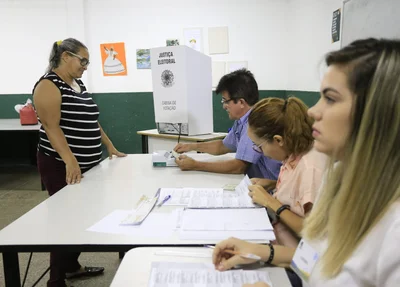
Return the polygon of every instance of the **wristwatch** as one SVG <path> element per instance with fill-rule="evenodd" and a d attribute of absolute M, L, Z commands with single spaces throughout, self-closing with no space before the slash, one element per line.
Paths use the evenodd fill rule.
<path fill-rule="evenodd" d="M 276 217 L 279 221 L 280 217 L 280 214 L 286 209 L 290 210 L 290 206 L 288 205 L 283 205 L 277 209 L 276 213 Z"/>

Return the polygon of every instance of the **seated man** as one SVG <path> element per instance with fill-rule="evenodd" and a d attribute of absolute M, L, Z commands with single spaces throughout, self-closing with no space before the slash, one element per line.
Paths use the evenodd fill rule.
<path fill-rule="evenodd" d="M 230 174 L 242 174 L 246 173 L 251 178 L 258 177 L 276 180 L 280 170 L 281 163 L 277 161 L 264 157 L 264 155 L 254 150 L 252 141 L 248 137 L 247 133 L 248 123 L 248 116 L 252 107 L 259 100 L 258 86 L 252 73 L 246 69 L 242 69 L 223 76 L 217 86 L 216 93 L 222 95 L 222 102 L 223 108 L 227 111 L 229 118 L 235 120 L 234 124 L 225 139 L 201 143 L 179 144 L 173 149 L 179 153 L 191 151 L 195 151 L 218 155 L 234 152 L 236 152 L 236 159 L 217 162 L 205 162 L 197 161 L 185 155 L 180 156 L 176 161 L 181 170 L 194 170 Z"/>

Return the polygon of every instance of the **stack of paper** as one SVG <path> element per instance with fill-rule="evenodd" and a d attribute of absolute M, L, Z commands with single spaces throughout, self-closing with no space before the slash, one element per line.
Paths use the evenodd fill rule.
<path fill-rule="evenodd" d="M 266 211 L 262 208 L 257 208 L 253 209 L 214 209 L 210 210 L 200 209 L 186 209 L 183 213 L 182 217 L 180 238 L 184 240 L 197 240 L 218 240 L 225 239 L 232 236 L 248 240 L 274 240 L 275 238 L 272 225 L 271 224 Z"/>
<path fill-rule="evenodd" d="M 183 218 L 182 230 L 193 231 L 205 230 L 209 231 L 213 230 L 224 231 L 249 231 L 274 230 L 269 220 L 266 210 L 263 208 L 257 208 L 255 209 L 218 209 L 206 210 L 188 209 L 184 211 Z"/>
<path fill-rule="evenodd" d="M 166 206 L 187 206 L 189 202 L 193 189 L 191 188 L 161 188 L 160 191 L 159 200 L 157 204 L 161 203 L 163 199 L 169 195 L 172 197 L 162 205 Z"/>
<path fill-rule="evenodd" d="M 144 195 L 143 195 L 137 204 L 137 208 L 131 213 L 121 221 L 121 224 L 132 225 L 140 225 L 146 218 L 154 207 L 157 201 L 158 201 L 158 197 L 148 197 Z"/>
<path fill-rule="evenodd" d="M 87 229 L 87 231 L 114 234 L 119 234 L 147 238 L 170 238 L 172 235 L 176 227 L 176 223 L 178 219 L 178 214 L 176 211 L 169 214 L 151 212 L 143 222 L 141 225 L 125 225 L 121 224 L 121 221 L 131 214 L 133 210 L 116 210 L 111 213 Z"/>
<path fill-rule="evenodd" d="M 148 287 L 182 287 L 189 286 L 204 287 L 211 286 L 234 287 L 241 287 L 245 284 L 253 284 L 259 282 L 267 283 L 269 286 L 273 287 L 271 280 L 267 271 L 234 270 L 222 272 L 216 271 L 212 264 L 198 263 L 192 263 L 184 262 L 180 263 L 176 262 L 153 262 Z"/>
<path fill-rule="evenodd" d="M 253 208 L 257 207 L 248 195 L 248 186 L 251 185 L 251 182 L 247 175 L 246 175 L 238 186 L 237 185 L 234 191 L 227 191 L 222 188 L 164 188 L 160 189 L 160 193 L 159 202 L 168 195 L 172 197 L 163 205 L 181 205 L 186 206 L 189 208 L 203 208 L 207 209 L 218 208 Z"/>

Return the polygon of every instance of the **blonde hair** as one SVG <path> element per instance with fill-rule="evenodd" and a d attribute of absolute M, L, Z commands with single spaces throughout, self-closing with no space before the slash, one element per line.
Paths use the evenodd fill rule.
<path fill-rule="evenodd" d="M 295 97 L 290 97 L 286 100 L 278 98 L 266 98 L 261 100 L 256 104 L 254 106 L 248 118 L 249 125 L 257 137 L 272 141 L 274 136 L 278 135 L 282 136 L 285 147 L 288 150 L 289 154 L 299 155 L 308 152 L 312 147 L 314 140 L 312 136 L 312 128 L 313 120 L 307 113 L 308 107 L 299 99 Z"/>
<path fill-rule="evenodd" d="M 386 212 L 390 206 L 400 198 L 400 83 L 400 41 L 367 39 L 357 41 L 342 49 L 328 54 L 326 58 L 327 65 L 337 65 L 345 69 L 348 75 L 348 85 L 354 95 L 352 117 L 352 129 L 342 161 L 334 168 L 332 162 L 328 173 L 327 180 L 318 203 L 314 207 L 312 212 L 305 222 L 304 237 L 310 240 L 327 238 L 328 246 L 321 260 L 323 276 L 332 277 L 337 275 L 359 245 Z"/>

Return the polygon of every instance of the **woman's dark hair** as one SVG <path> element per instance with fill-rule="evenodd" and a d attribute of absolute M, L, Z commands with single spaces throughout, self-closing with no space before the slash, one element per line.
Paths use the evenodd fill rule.
<path fill-rule="evenodd" d="M 77 54 L 81 48 L 87 49 L 87 47 L 81 42 L 80 41 L 73 38 L 69 38 L 62 41 L 58 41 L 53 43 L 53 45 L 49 58 L 49 64 L 47 70 L 47 72 L 49 72 L 53 69 L 57 68 L 59 65 L 61 60 L 61 56 L 63 52 L 68 51 Z"/>

